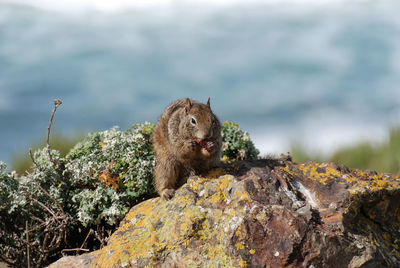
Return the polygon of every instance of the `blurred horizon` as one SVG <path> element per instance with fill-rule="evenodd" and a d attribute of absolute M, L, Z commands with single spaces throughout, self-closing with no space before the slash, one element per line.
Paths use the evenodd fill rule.
<path fill-rule="evenodd" d="M 13 155 L 29 149 L 32 142 L 45 139 L 49 119 L 55 97 L 64 100 L 55 115 L 52 132 L 68 136 L 108 129 L 115 125 L 125 129 L 137 122 L 155 122 L 166 106 L 176 99 L 188 97 L 204 102 L 211 96 L 211 105 L 221 121 L 230 120 L 249 132 L 252 139 L 263 154 L 288 152 L 293 144 L 300 144 L 308 151 L 321 154 L 330 154 L 338 149 L 360 142 L 382 143 L 388 140 L 390 129 L 400 125 L 400 18 L 397 13 L 400 3 L 394 1 L 292 0 L 214 1 L 180 0 L 158 1 L 82 1 L 74 0 L 59 2 L 43 0 L 0 0 L 0 160 L 9 164 Z"/>

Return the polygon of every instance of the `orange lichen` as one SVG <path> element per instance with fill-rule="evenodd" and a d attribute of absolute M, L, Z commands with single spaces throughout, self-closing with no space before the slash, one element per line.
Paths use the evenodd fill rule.
<path fill-rule="evenodd" d="M 111 176 L 107 170 L 103 170 L 102 174 L 100 175 L 98 179 L 106 184 L 106 186 L 110 186 L 114 189 L 118 189 L 119 185 L 119 177 L 111 177 Z"/>

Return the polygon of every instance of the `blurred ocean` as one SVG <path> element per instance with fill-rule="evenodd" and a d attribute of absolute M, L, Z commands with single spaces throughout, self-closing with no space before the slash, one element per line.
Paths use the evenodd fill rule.
<path fill-rule="evenodd" d="M 379 1 L 348 1 L 275 0 L 265 1 L 133 0 L 104 1 L 82 0 L 59 1 L 47 0 L 0 0 L 0 160 L 8 162 L 16 152 L 28 152 L 30 142 L 45 138 L 54 98 L 61 98 L 63 102 L 56 114 L 52 131 L 67 135 L 107 129 L 117 124 L 124 130 L 136 122 L 156 122 L 158 116 L 169 103 L 179 98 L 190 97 L 205 102 L 209 96 L 214 110 L 222 121 L 228 120 L 236 122 L 249 132 L 257 147 L 264 153 L 286 153 L 293 142 L 302 142 L 309 151 L 328 153 L 337 148 L 362 140 L 380 142 L 387 138 L 389 128 L 400 124 L 400 2 L 395 0 Z"/>

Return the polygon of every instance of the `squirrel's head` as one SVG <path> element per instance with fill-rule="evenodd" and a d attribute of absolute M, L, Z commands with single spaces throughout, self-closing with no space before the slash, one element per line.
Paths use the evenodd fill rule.
<path fill-rule="evenodd" d="M 185 116 L 181 123 L 186 131 L 190 136 L 190 138 L 198 140 L 204 140 L 213 137 L 213 130 L 217 120 L 211 109 L 210 104 L 210 98 L 208 99 L 207 104 L 203 104 L 195 102 L 193 102 L 187 97 L 185 105 Z"/>

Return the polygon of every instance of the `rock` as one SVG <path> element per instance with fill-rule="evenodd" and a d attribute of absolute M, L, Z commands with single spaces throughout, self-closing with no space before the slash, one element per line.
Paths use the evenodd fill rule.
<path fill-rule="evenodd" d="M 351 170 L 333 163 L 309 163 L 295 164 L 288 160 L 269 160 L 239 162 L 213 171 L 205 177 L 192 177 L 177 191 L 173 199 L 163 203 L 158 197 L 141 203 L 131 209 L 116 232 L 111 237 L 107 246 L 94 252 L 74 257 L 64 257 L 49 267 L 236 267 L 400 267 L 400 181 L 397 175 L 378 174 L 370 171 Z"/>

